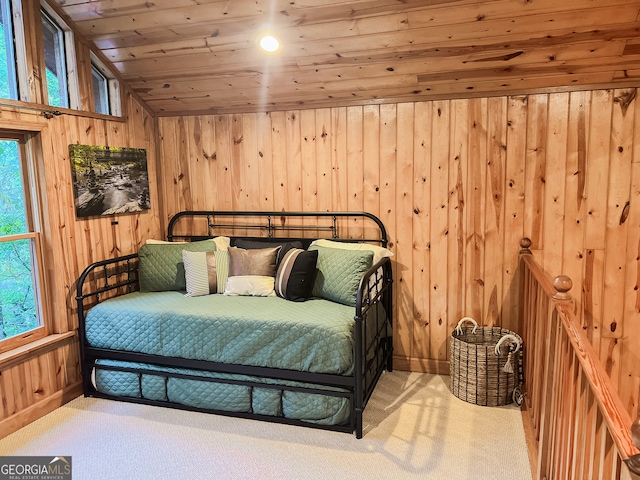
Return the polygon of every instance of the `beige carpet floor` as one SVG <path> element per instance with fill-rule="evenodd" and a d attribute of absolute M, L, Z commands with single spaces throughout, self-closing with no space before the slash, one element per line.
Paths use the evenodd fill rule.
<path fill-rule="evenodd" d="M 363 440 L 347 434 L 190 412 L 81 397 L 0 441 L 0 455 L 52 455 L 72 457 L 73 480 L 168 479 L 284 479 L 455 479 L 530 480 L 531 476 L 520 410 L 516 406 L 482 407 L 461 401 L 448 391 L 449 377 L 396 371 L 384 374 L 365 412 L 365 430 Z"/>

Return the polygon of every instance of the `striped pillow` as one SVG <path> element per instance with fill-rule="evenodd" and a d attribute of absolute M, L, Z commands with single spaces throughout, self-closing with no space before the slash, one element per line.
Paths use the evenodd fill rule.
<path fill-rule="evenodd" d="M 308 299 L 311 294 L 311 290 L 313 286 L 318 255 L 318 251 L 307 251 L 300 249 L 292 248 L 286 252 L 281 261 L 276 274 L 275 281 L 275 290 L 277 295 L 288 300 L 295 301 L 304 301 Z"/>
<path fill-rule="evenodd" d="M 227 250 L 220 250 L 213 252 L 192 252 L 183 250 L 183 259 L 185 271 L 186 288 L 187 292 L 186 296 L 192 296 L 192 297 L 224 292 L 225 291 L 229 270 L 229 258 Z"/>

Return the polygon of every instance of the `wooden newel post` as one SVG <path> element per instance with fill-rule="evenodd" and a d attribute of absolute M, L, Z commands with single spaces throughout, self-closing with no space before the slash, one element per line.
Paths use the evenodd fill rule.
<path fill-rule="evenodd" d="M 572 287 L 572 281 L 569 276 L 564 275 L 560 275 L 553 280 L 553 285 L 557 293 L 552 297 L 556 300 L 565 301 L 572 300 L 568 293 Z"/>
<path fill-rule="evenodd" d="M 532 253 L 530 249 L 532 242 L 529 238 L 525 237 L 523 237 L 520 241 L 520 243 L 521 249 L 519 253 L 522 255 L 527 254 L 531 255 Z"/>

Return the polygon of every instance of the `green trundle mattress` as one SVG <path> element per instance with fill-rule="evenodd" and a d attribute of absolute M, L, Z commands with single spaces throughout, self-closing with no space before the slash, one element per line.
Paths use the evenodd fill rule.
<path fill-rule="evenodd" d="M 288 369 L 307 372 L 349 375 L 353 373 L 354 308 L 322 299 L 311 299 L 305 302 L 291 302 L 278 297 L 241 297 L 216 294 L 198 297 L 185 297 L 181 292 L 135 292 L 104 301 L 91 308 L 86 317 L 86 336 L 88 344 L 93 347 L 217 362 Z M 98 359 L 95 371 L 95 386 L 98 391 L 113 395 L 173 402 L 204 409 L 249 412 L 264 415 L 271 415 L 323 424 L 341 424 L 348 421 L 350 408 L 348 398 L 295 391 L 168 377 L 161 373 L 167 371 L 226 380 L 246 379 L 268 384 L 270 379 L 216 373 Z M 156 371 L 160 374 L 123 372 L 100 369 L 100 364 Z M 279 382 L 294 386 L 311 386 L 294 382 Z"/>
<path fill-rule="evenodd" d="M 202 409 L 241 412 L 280 417 L 325 425 L 336 425 L 348 423 L 351 404 L 347 398 L 334 396 L 272 388 L 225 383 L 224 381 L 247 380 L 267 385 L 276 382 L 269 379 L 242 375 L 225 374 L 110 360 L 97 360 L 94 382 L 97 390 L 105 394 L 159 401 L 168 401 Z M 218 379 L 220 383 L 164 376 L 163 372 L 185 374 Z M 159 373 L 141 373 L 125 372 L 101 369 L 99 365 L 133 368 Z M 289 381 L 278 381 L 279 385 L 320 388 L 316 385 L 312 385 Z M 327 390 L 339 392 L 336 388 L 323 387 Z"/>

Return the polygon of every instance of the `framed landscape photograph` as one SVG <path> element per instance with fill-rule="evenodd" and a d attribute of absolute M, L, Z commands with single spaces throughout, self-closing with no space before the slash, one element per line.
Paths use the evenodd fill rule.
<path fill-rule="evenodd" d="M 146 153 L 146 149 L 70 144 L 69 149 L 73 178 L 75 210 L 78 218 L 94 216 L 139 212 L 150 208 L 148 173 Z"/>

